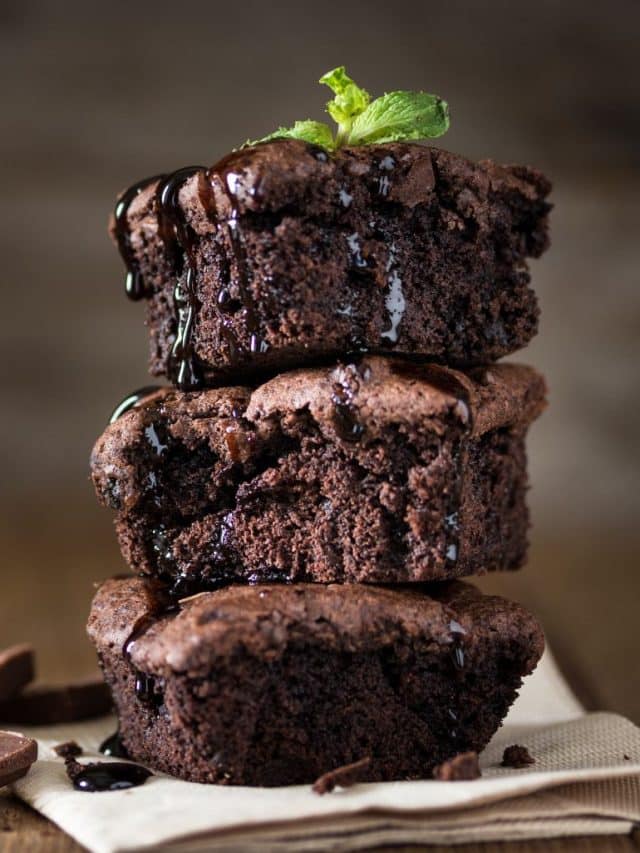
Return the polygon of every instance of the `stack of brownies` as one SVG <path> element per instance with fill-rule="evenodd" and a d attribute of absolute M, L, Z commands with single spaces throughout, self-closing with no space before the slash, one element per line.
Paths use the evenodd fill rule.
<path fill-rule="evenodd" d="M 119 546 L 134 575 L 105 582 L 95 596 L 88 627 L 117 708 L 121 741 L 129 757 L 182 778 L 202 782 L 260 785 L 305 783 L 332 769 L 362 761 L 364 780 L 428 778 L 439 763 L 488 743 L 541 654 L 544 640 L 536 620 L 518 604 L 483 594 L 457 577 L 521 567 L 527 550 L 525 433 L 545 405 L 545 381 L 532 367 L 494 362 L 528 343 L 536 331 L 538 311 L 525 260 L 546 248 L 549 182 L 535 169 L 470 161 L 439 149 L 401 143 L 344 148 L 333 155 L 300 140 L 283 139 L 243 148 L 210 168 L 193 167 L 140 182 L 120 197 L 111 228 L 127 267 L 127 294 L 147 301 L 152 373 L 169 377 L 172 387 L 147 388 L 124 399 L 92 452 L 92 475 L 100 502 L 114 509 Z"/>

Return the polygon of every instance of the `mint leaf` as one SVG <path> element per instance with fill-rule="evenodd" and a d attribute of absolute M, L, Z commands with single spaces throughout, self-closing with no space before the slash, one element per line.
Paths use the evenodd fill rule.
<path fill-rule="evenodd" d="M 354 119 L 365 110 L 370 102 L 370 95 L 362 88 L 357 85 L 347 74 L 344 66 L 340 66 L 325 74 L 320 78 L 319 83 L 326 85 L 334 92 L 335 96 L 326 106 L 327 111 L 338 125 L 338 131 L 336 137 L 336 147 L 339 147 L 348 135 Z"/>
<path fill-rule="evenodd" d="M 372 101 L 368 92 L 356 84 L 347 74 L 344 65 L 325 73 L 318 81 L 334 91 L 334 98 L 326 104 L 327 111 L 338 125 L 335 137 L 327 124 L 313 120 L 297 121 L 291 129 L 282 127 L 262 139 L 249 141 L 244 145 L 251 145 L 275 139 L 288 138 L 300 139 L 332 151 L 346 145 L 357 145 L 426 139 L 441 136 L 449 129 L 449 113 L 447 103 L 439 97 L 425 92 L 395 91 L 384 95 Z"/>
<path fill-rule="evenodd" d="M 356 145 L 431 138 L 443 135 L 449 129 L 449 115 L 447 103 L 437 96 L 423 92 L 395 91 L 384 95 L 374 101 L 354 119 L 346 141 L 347 145 Z"/>
<path fill-rule="evenodd" d="M 247 142 L 246 145 L 253 145 L 259 143 L 281 138 L 288 138 L 299 139 L 329 149 L 334 149 L 334 141 L 331 129 L 328 125 L 322 122 L 311 120 L 305 120 L 303 121 L 296 121 L 293 127 L 289 128 L 280 127 L 278 130 L 258 140 Z"/>

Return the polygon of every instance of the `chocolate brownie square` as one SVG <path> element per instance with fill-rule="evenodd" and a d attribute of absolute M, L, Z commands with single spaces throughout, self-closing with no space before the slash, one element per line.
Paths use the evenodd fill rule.
<path fill-rule="evenodd" d="M 310 783 L 331 769 L 362 761 L 361 779 L 371 781 L 432 777 L 433 768 L 460 752 L 480 751 L 493 735 L 515 697 L 523 677 L 533 670 L 543 650 L 543 635 L 535 619 L 520 605 L 482 594 L 468 584 L 455 582 L 408 588 L 318 584 L 235 586 L 200 594 L 171 607 L 158 582 L 135 578 L 107 581 L 95 595 L 88 627 L 118 711 L 121 741 L 131 759 L 190 781 L 267 786 Z"/>
<path fill-rule="evenodd" d="M 503 364 L 465 374 L 447 368 L 368 356 L 356 363 L 284 373 L 255 389 L 237 387 L 191 392 L 163 389 L 142 400 L 108 427 L 92 451 L 92 475 L 100 502 L 117 510 L 117 530 L 122 552 L 132 569 L 169 581 L 180 595 L 214 587 L 230 581 L 406 582 L 445 579 L 492 570 L 518 568 L 526 557 L 527 535 L 525 432 L 544 406 L 545 385 L 541 376 L 529 367 Z"/>
<path fill-rule="evenodd" d="M 546 249 L 549 182 L 540 172 L 525 166 L 500 166 L 488 160 L 475 163 L 455 154 L 421 145 L 399 143 L 345 148 L 333 154 L 303 142 L 289 139 L 260 144 L 233 153 L 210 168 L 192 167 L 141 182 L 120 196 L 111 230 L 127 265 L 128 295 L 148 300 L 152 374 L 165 374 L 182 389 L 233 383 L 244 377 L 325 362 L 353 352 L 413 354 L 456 366 L 470 366 L 494 360 L 528 344 L 537 329 L 538 308 L 525 261 Z"/>

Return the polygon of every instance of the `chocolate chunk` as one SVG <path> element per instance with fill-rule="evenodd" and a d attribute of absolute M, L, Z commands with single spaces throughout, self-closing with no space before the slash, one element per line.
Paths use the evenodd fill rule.
<path fill-rule="evenodd" d="M 10 698 L 17 694 L 26 685 L 34 678 L 34 655 L 33 648 L 27 644 L 19 644 L 0 651 L 0 702 Z"/>
<path fill-rule="evenodd" d="M 111 695 L 108 687 L 102 680 L 97 678 L 65 686 L 37 686 L 27 690 L 21 694 L 0 704 L 0 720 L 18 725 L 47 725 L 79 721 L 108 714 L 112 707 Z"/>
<path fill-rule="evenodd" d="M 505 748 L 502 759 L 501 766 L 516 769 L 520 769 L 535 763 L 535 759 L 531 755 L 526 747 L 515 744 Z"/>
<path fill-rule="evenodd" d="M 481 777 L 477 751 L 469 751 L 457 755 L 434 768 L 433 774 L 435 779 L 442 781 L 470 781 Z"/>
<path fill-rule="evenodd" d="M 0 731 L 0 788 L 13 782 L 25 775 L 32 764 L 36 761 L 38 753 L 37 741 L 12 732 Z"/>
<path fill-rule="evenodd" d="M 345 788 L 353 785 L 362 779 L 362 772 L 370 763 L 370 757 L 365 757 L 359 761 L 337 768 L 326 773 L 319 777 L 313 784 L 312 789 L 316 794 L 323 795 L 332 791 L 337 786 Z"/>
<path fill-rule="evenodd" d="M 59 756 L 65 759 L 75 758 L 83 754 L 83 748 L 75 741 L 71 740 L 57 745 L 53 747 L 53 751 Z"/>

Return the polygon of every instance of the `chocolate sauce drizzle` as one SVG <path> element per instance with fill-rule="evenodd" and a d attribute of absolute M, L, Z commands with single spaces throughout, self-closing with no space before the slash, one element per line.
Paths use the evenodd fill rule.
<path fill-rule="evenodd" d="M 245 246 L 239 220 L 239 209 L 237 193 L 238 185 L 242 170 L 242 156 L 232 152 L 221 160 L 207 172 L 207 181 L 210 191 L 210 198 L 219 227 L 225 229 L 233 263 L 234 277 L 230 266 L 227 270 L 227 283 L 218 293 L 217 304 L 221 317 L 221 333 L 234 357 L 241 353 L 262 354 L 268 350 L 268 345 L 259 333 L 259 323 L 248 285 L 248 269 Z M 219 218 L 214 203 L 213 184 L 220 187 L 229 202 L 231 213 L 226 219 Z M 239 339 L 231 323 L 231 316 L 241 310 L 244 326 L 249 335 L 248 345 Z M 235 282 L 239 299 L 234 299 L 231 292 Z M 254 194 L 257 190 L 253 187 L 248 190 L 248 194 Z"/>
<path fill-rule="evenodd" d="M 132 392 L 125 397 L 123 399 L 114 410 L 109 419 L 109 424 L 112 424 L 127 412 L 138 405 L 146 398 L 157 391 L 161 389 L 161 385 L 153 385 L 143 387 Z"/>
<path fill-rule="evenodd" d="M 452 639 L 451 658 L 454 668 L 459 672 L 465 668 L 465 656 L 463 642 L 463 638 L 467 633 L 466 629 L 459 623 L 455 620 L 451 620 L 449 624 L 449 629 Z"/>
<path fill-rule="evenodd" d="M 202 378 L 193 347 L 193 327 L 197 306 L 194 232 L 185 220 L 183 210 L 179 202 L 180 189 L 189 178 L 204 171 L 204 167 L 192 166 L 179 169 L 164 178 L 156 188 L 156 200 L 158 212 L 158 234 L 172 263 L 176 278 L 174 293 L 174 308 L 177 326 L 175 339 L 168 358 L 167 375 L 180 390 L 194 390 L 202 385 Z"/>
<path fill-rule="evenodd" d="M 134 643 L 162 617 L 178 610 L 178 605 L 167 596 L 157 592 L 150 609 L 138 618 L 123 647 L 123 655 L 125 659 L 132 666 L 135 675 L 134 690 L 137 699 L 148 706 L 155 707 L 161 704 L 163 700 L 161 687 L 157 684 L 155 677 L 136 669 L 131 663 L 131 655 Z"/>
<path fill-rule="evenodd" d="M 109 736 L 100 744 L 99 751 L 103 754 L 110 757 L 128 758 L 127 752 L 121 738 L 120 731 L 116 730 L 113 734 Z"/>
<path fill-rule="evenodd" d="M 357 442 L 362 439 L 364 432 L 364 427 L 358 419 L 358 413 L 354 403 L 355 393 L 361 381 L 367 381 L 369 377 L 369 368 L 357 363 L 352 363 L 334 370 L 335 381 L 332 387 L 331 399 L 333 410 L 332 418 L 334 427 L 339 438 L 347 442 Z"/>
<path fill-rule="evenodd" d="M 127 296 L 134 301 L 138 301 L 148 295 L 131 242 L 131 234 L 128 223 L 128 211 L 133 200 L 145 189 L 155 182 L 162 179 L 165 175 L 157 175 L 143 180 L 133 185 L 118 198 L 114 212 L 114 232 L 120 253 L 126 267 L 125 290 Z"/>

